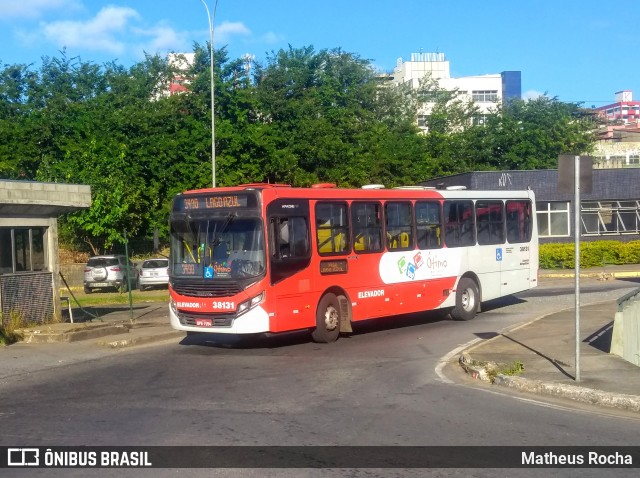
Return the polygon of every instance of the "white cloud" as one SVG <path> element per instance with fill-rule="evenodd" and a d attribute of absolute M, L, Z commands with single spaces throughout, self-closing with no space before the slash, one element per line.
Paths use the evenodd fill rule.
<path fill-rule="evenodd" d="M 136 10 L 125 7 L 108 6 L 104 8 L 92 19 L 84 22 L 80 21 L 62 21 L 43 24 L 43 32 L 47 39 L 61 47 L 82 48 L 98 51 L 105 51 L 111 53 L 122 53 L 125 49 L 125 43 L 117 39 L 116 35 L 126 31 L 129 23 L 133 19 L 138 19 L 140 16 Z"/>
<path fill-rule="evenodd" d="M 282 42 L 284 39 L 282 35 L 277 34 L 273 32 L 268 32 L 262 36 L 261 39 L 264 43 L 271 44 L 276 44 Z"/>
<path fill-rule="evenodd" d="M 224 22 L 219 25 L 214 27 L 214 43 L 225 43 L 229 42 L 231 37 L 239 35 L 246 36 L 251 35 L 251 31 L 241 22 Z"/>
<path fill-rule="evenodd" d="M 150 29 L 136 29 L 132 31 L 136 34 L 151 38 L 149 40 L 139 45 L 140 54 L 143 51 L 152 54 L 160 52 L 175 51 L 186 51 L 190 49 L 191 45 L 189 40 L 189 36 L 187 32 L 179 32 L 166 25 L 159 25 Z"/>
<path fill-rule="evenodd" d="M 522 98 L 525 100 L 534 100 L 540 97 L 546 96 L 546 93 L 544 93 L 534 90 L 528 90 L 522 94 Z"/>
<path fill-rule="evenodd" d="M 81 6 L 77 0 L 0 0 L 0 19 L 7 18 L 38 18 L 48 12 L 59 10 L 79 9 Z"/>

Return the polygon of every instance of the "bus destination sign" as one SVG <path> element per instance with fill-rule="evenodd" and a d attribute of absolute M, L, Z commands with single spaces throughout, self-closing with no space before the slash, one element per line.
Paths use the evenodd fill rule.
<path fill-rule="evenodd" d="M 323 275 L 348 273 L 347 261 L 342 259 L 340 260 L 325 260 L 320 262 L 320 273 Z"/>
<path fill-rule="evenodd" d="M 228 195 L 217 195 L 195 196 L 185 196 L 178 198 L 174 207 L 174 211 L 179 211 L 222 209 L 246 208 L 249 204 L 249 197 L 245 194 L 230 194 Z"/>

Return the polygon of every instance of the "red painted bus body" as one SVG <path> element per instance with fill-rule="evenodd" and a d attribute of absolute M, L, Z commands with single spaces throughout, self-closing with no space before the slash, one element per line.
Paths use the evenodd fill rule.
<path fill-rule="evenodd" d="M 188 191 L 175 197 L 171 217 L 170 318 L 174 329 L 195 332 L 246 334 L 310 329 L 316 342 L 336 341 L 340 332 L 350 332 L 352 322 L 442 308 L 450 309 L 454 318 L 467 320 L 474 317 L 481 300 L 488 300 L 526 290 L 537 285 L 538 251 L 533 191 L 471 191 L 416 188 L 378 189 L 343 189 L 324 184 L 309 188 L 294 188 L 284 185 L 252 184 L 235 187 Z"/>

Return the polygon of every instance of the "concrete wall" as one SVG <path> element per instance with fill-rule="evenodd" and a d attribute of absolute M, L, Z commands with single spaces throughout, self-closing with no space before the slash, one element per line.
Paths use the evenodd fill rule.
<path fill-rule="evenodd" d="M 634 364 L 640 367 L 640 288 L 618 300 L 618 311 L 615 316 L 610 353 L 617 355 L 629 362 Z"/>
<path fill-rule="evenodd" d="M 69 286 L 73 291 L 82 290 L 83 286 L 84 274 L 85 263 L 76 263 L 72 264 L 60 264 L 60 272 L 64 277 L 66 281 Z M 63 295 L 67 295 L 65 292 L 65 287 L 64 283 L 61 283 L 61 289 Z"/>

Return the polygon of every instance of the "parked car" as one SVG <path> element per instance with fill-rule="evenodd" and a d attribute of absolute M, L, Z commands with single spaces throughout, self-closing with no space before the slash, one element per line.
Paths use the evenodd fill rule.
<path fill-rule="evenodd" d="M 132 289 L 137 287 L 138 279 L 138 272 L 135 264 L 129 260 L 123 255 L 103 255 L 90 258 L 85 267 L 84 272 L 84 292 L 88 294 L 95 289 L 99 289 L 114 288 L 122 292 L 128 289 L 129 282 L 127 276 L 127 270 L 130 276 L 130 284 Z"/>
<path fill-rule="evenodd" d="M 142 264 L 140 269 L 139 284 L 140 291 L 143 291 L 148 288 L 159 286 L 166 287 L 169 281 L 169 261 L 165 258 L 156 258 L 145 260 Z"/>

